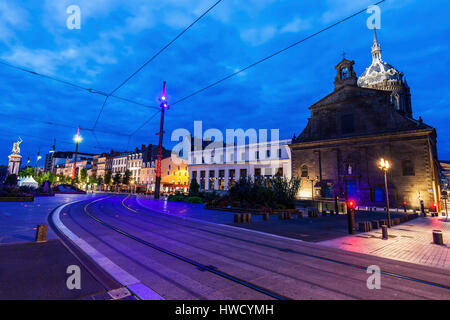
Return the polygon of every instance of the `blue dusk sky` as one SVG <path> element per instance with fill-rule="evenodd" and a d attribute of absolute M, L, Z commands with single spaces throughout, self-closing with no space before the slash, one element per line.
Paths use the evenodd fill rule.
<path fill-rule="evenodd" d="M 111 91 L 194 20 L 217 0 L 0 0 L 0 61 L 31 69 L 37 72 L 105 92 Z M 376 2 L 361 0 L 333 0 L 311 1 L 289 0 L 224 0 L 114 94 L 149 105 L 156 105 L 163 81 L 167 81 L 168 94 L 173 102 L 217 80 Z M 347 58 L 355 61 L 355 68 L 358 76 L 370 65 L 373 32 L 365 26 L 370 14 L 365 12 L 261 64 L 172 107 L 166 112 L 165 145 L 171 147 L 170 135 L 176 128 L 185 128 L 192 132 L 194 120 L 203 120 L 203 129 L 280 129 L 280 138 L 290 138 L 304 129 L 310 113 L 308 107 L 332 91 L 336 65 L 345 51 Z M 20 136 L 23 140 L 21 154 L 25 158 L 30 154 L 34 165 L 38 148 L 44 154 L 49 151 L 55 137 L 58 150 L 74 150 L 73 138 L 77 125 L 81 126 L 84 140 L 80 147 L 81 152 L 99 153 L 104 151 L 132 149 L 142 144 L 157 143 L 159 116 L 155 117 L 132 137 L 128 137 L 156 111 L 110 97 L 99 119 L 95 136 L 90 130 L 96 121 L 104 97 L 5 66 L 0 64 L 1 163 L 5 165 L 13 143 Z M 450 160 L 450 112 L 449 108 L 450 94 L 450 2 L 445 0 L 418 1 L 408 0 L 388 0 L 381 4 L 381 28 L 377 34 L 383 50 L 383 59 L 404 73 L 411 88 L 414 118 L 422 116 L 424 122 L 437 128 L 439 159 Z M 81 8 L 81 29 L 68 30 L 66 8 L 75 4 Z"/>

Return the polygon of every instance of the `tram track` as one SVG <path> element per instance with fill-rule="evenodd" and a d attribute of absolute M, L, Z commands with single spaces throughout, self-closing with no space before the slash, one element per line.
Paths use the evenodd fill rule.
<path fill-rule="evenodd" d="M 224 272 L 218 270 L 210 266 L 207 266 L 196 261 L 154 244 L 127 232 L 100 219 L 89 212 L 88 207 L 94 203 L 108 198 L 106 196 L 105 198 L 97 199 L 86 204 L 83 209 L 86 215 L 106 227 L 116 232 L 129 239 L 131 239 L 139 243 L 179 260 L 215 275 L 233 282 L 236 284 L 241 285 L 250 289 L 277 300 L 288 300 L 289 298 L 285 297 L 270 290 L 254 284 Z"/>
<path fill-rule="evenodd" d="M 304 252 L 296 250 L 290 250 L 289 252 L 312 258 L 337 264 L 357 269 L 366 271 L 367 267 L 356 264 L 346 262 L 335 259 L 319 256 Z M 433 282 L 412 277 L 399 274 L 393 272 L 381 271 L 380 273 L 387 276 L 395 278 L 409 281 L 419 283 L 426 285 L 440 288 L 445 289 L 450 291 L 450 286 L 445 285 Z M 129 198 L 129 195 L 122 200 L 122 205 L 127 209 L 138 214 L 142 214 L 142 213 L 129 207 L 125 204 L 125 200 Z M 198 228 L 184 225 L 184 226 L 203 231 L 205 231 Z M 146 208 L 146 210 L 152 211 L 158 214 L 162 213 Z M 242 239 L 234 238 L 237 240 L 241 240 Z"/>
<path fill-rule="evenodd" d="M 274 299 L 285 300 L 293 296 L 282 286 L 266 287 L 267 283 L 258 276 L 249 282 L 243 278 L 235 276 L 236 272 L 229 273 L 234 261 L 244 269 L 255 270 L 261 275 L 270 275 L 274 279 L 281 277 L 287 281 L 291 279 L 297 282 L 296 287 L 305 289 L 315 287 L 319 290 L 328 290 L 327 296 L 345 296 L 351 299 L 358 299 L 367 294 L 352 295 L 353 291 L 342 291 L 339 286 L 327 284 L 319 274 L 328 274 L 335 281 L 345 280 L 346 274 L 351 274 L 350 268 L 356 268 L 362 271 L 347 279 L 347 285 L 359 287 L 358 283 L 365 283 L 366 274 L 365 260 L 361 259 L 355 263 L 340 261 L 340 256 L 330 259 L 326 250 L 315 255 L 311 247 L 304 248 L 306 252 L 288 246 L 283 246 L 279 239 L 273 239 L 268 235 L 256 238 L 250 233 L 244 233 L 244 237 L 239 237 L 239 229 L 234 227 L 221 229 L 212 224 L 198 226 L 199 221 L 192 221 L 188 218 L 182 219 L 153 210 L 136 201 L 127 204 L 128 197 L 116 197 L 102 204 L 109 196 L 82 203 L 72 212 L 77 220 L 90 228 L 84 230 L 96 238 L 92 222 L 98 223 L 121 236 L 115 237 L 115 243 L 103 242 L 107 239 L 97 238 L 104 244 L 114 248 L 123 241 L 120 237 L 126 237 L 128 246 L 135 242 L 158 252 L 158 261 L 164 261 L 164 256 L 168 256 L 166 263 L 173 258 L 226 280 L 224 284 L 230 281 L 236 286 L 242 286 Z M 396 292 L 404 297 L 428 298 L 426 286 L 438 287 L 445 290 L 450 290 L 448 286 L 407 276 L 397 273 L 382 271 L 383 275 L 397 280 L 384 282 L 383 288 L 389 296 Z M 306 274 L 292 274 L 288 267 L 297 263 L 308 270 Z M 233 255 L 234 250 L 244 250 L 249 252 L 247 260 L 243 254 Z M 269 267 L 279 258 L 282 262 L 278 268 Z M 434 290 L 433 296 L 447 296 L 443 291 Z M 215 264 L 219 269 L 208 264 L 210 259 L 220 261 Z M 205 277 L 200 283 L 214 282 L 213 278 Z M 276 260 L 269 263 L 256 263 L 260 259 Z M 305 260 L 293 258 L 292 254 L 309 258 Z M 125 257 L 129 254 L 123 250 L 127 245 L 123 245 L 120 251 Z M 79 219 L 83 215 L 75 214 L 82 211 L 88 219 Z M 268 250 L 259 250 L 257 246 L 266 246 Z M 284 252 L 278 257 L 275 251 L 268 248 Z M 339 264 L 342 268 L 333 268 L 331 264 Z M 173 264 L 179 269 L 183 269 L 182 264 Z M 188 238 L 176 236 L 178 231 Z M 216 243 L 211 245 L 202 245 L 208 241 Z M 146 268 L 146 263 L 141 261 L 141 268 Z M 404 281 L 411 283 L 406 286 L 400 285 Z M 188 257 L 178 252 L 189 252 Z M 313 260 L 322 260 L 325 264 L 318 263 Z M 388 271 L 402 271 L 395 268 Z M 413 281 L 422 285 L 412 285 Z M 300 297 L 305 297 L 305 293 L 300 293 Z M 213 247 L 222 248 L 211 251 Z M 223 262 L 226 270 L 221 269 Z M 172 228 L 178 224 L 181 228 Z M 193 241 L 199 237 L 203 240 Z M 147 272 L 155 272 L 148 268 Z M 90 207 L 96 202 L 95 208 Z M 147 219 L 153 215 L 154 219 Z M 299 298 L 297 292 L 294 297 Z M 413 272 L 412 275 L 421 275 Z M 224 250 L 231 247 L 235 249 Z M 199 255 L 204 258 L 199 260 Z M 147 279 L 146 275 L 141 279 Z"/>

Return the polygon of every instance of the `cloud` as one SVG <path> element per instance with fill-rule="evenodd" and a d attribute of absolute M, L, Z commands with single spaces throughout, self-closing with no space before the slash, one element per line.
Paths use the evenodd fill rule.
<path fill-rule="evenodd" d="M 300 31 L 310 29 L 311 25 L 310 21 L 304 20 L 297 17 L 290 22 L 282 27 L 280 31 L 282 33 L 295 33 Z"/>
<path fill-rule="evenodd" d="M 15 33 L 14 29 L 22 29 L 28 25 L 27 19 L 27 15 L 25 11 L 19 7 L 13 4 L 6 1 L 0 1 L 0 40 L 4 41 L 8 41 L 15 37 Z"/>
<path fill-rule="evenodd" d="M 262 44 L 268 41 L 274 37 L 277 32 L 276 28 L 272 26 L 264 26 L 266 27 L 258 28 L 254 28 L 242 30 L 240 34 L 241 39 L 246 42 L 254 46 Z"/>

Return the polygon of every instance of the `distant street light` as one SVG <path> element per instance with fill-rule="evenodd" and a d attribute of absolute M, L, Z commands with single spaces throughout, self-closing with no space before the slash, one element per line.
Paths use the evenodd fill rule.
<path fill-rule="evenodd" d="M 131 194 L 133 190 L 133 186 L 135 182 L 136 181 L 132 180 L 130 182 L 131 186 L 130 187 L 130 192 Z"/>
<path fill-rule="evenodd" d="M 387 171 L 389 170 L 390 166 L 389 161 L 382 158 L 381 158 L 379 163 L 379 167 L 384 173 L 385 187 L 386 199 L 387 211 L 388 223 L 388 227 L 391 227 L 390 211 L 389 204 L 388 183 L 387 185 Z"/>
<path fill-rule="evenodd" d="M 72 180 L 74 180 L 76 175 L 76 170 L 77 158 L 79 143 L 83 140 L 80 134 L 80 127 L 78 126 L 77 134 L 74 137 L 74 142 L 76 143 L 76 147 L 75 151 L 73 167 L 72 172 Z"/>
<path fill-rule="evenodd" d="M 39 174 L 38 173 L 38 164 L 39 160 L 43 157 L 40 156 L 40 149 L 37 154 L 36 164 L 35 169 L 35 175 Z"/>

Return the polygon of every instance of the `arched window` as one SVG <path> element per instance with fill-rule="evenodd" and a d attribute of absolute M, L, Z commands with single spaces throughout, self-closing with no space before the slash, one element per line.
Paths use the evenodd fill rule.
<path fill-rule="evenodd" d="M 340 74 L 341 80 L 344 80 L 348 78 L 349 76 L 349 72 L 347 67 L 343 67 L 345 68 L 342 68 Z"/>
<path fill-rule="evenodd" d="M 403 160 L 402 163 L 402 168 L 403 176 L 413 176 L 415 175 L 414 164 L 412 160 Z"/>
<path fill-rule="evenodd" d="M 399 110 L 400 109 L 399 102 L 399 96 L 397 94 L 393 94 L 391 100 L 392 98 L 392 103 L 395 110 Z"/>
<path fill-rule="evenodd" d="M 308 177 L 308 167 L 305 165 L 304 164 L 301 168 L 301 177 Z"/>

